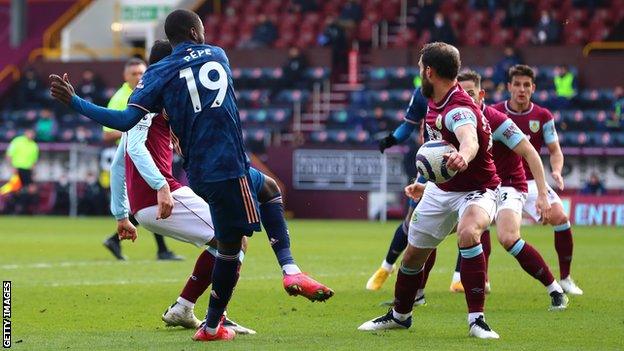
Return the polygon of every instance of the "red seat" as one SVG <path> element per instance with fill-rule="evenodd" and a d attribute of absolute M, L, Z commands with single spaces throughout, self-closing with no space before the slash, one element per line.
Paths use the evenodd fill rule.
<path fill-rule="evenodd" d="M 515 43 L 516 46 L 525 46 L 531 43 L 533 36 L 533 30 L 530 28 L 525 28 L 521 29 L 517 36 Z"/>
<path fill-rule="evenodd" d="M 499 28 L 497 31 L 491 30 L 490 45 L 495 46 L 506 46 L 510 44 L 513 38 L 513 34 L 511 30 L 504 28 Z"/>
<path fill-rule="evenodd" d="M 373 22 L 367 19 L 363 19 L 358 26 L 357 37 L 360 40 L 366 42 L 370 42 L 372 39 L 372 34 Z"/>

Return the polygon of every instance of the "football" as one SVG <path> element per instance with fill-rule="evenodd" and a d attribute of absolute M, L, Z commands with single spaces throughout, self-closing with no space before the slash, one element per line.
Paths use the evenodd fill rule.
<path fill-rule="evenodd" d="M 416 157 L 416 166 L 419 173 L 428 181 L 436 183 L 444 183 L 451 179 L 457 172 L 446 167 L 446 159 L 442 156 L 449 153 L 458 151 L 453 145 L 443 140 L 433 140 L 425 143 L 418 150 Z"/>

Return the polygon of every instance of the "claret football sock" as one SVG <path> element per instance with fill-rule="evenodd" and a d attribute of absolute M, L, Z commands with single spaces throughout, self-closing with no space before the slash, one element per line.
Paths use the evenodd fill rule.
<path fill-rule="evenodd" d="M 554 227 L 554 238 L 555 248 L 558 255 L 559 266 L 560 270 L 560 279 L 566 279 L 570 274 L 571 263 L 573 254 L 573 239 L 572 234 L 571 227 L 569 222 Z"/>
<path fill-rule="evenodd" d="M 424 268 L 416 269 L 412 269 L 407 267 L 401 266 L 398 272 L 395 287 L 395 292 L 394 311 L 401 314 L 408 314 L 412 311 L 417 292 L 421 288 L 424 272 Z"/>
<path fill-rule="evenodd" d="M 507 251 L 516 258 L 522 268 L 530 275 L 541 282 L 545 286 L 547 287 L 552 284 L 555 279 L 547 265 L 538 251 L 522 239 L 518 239 Z"/>
<path fill-rule="evenodd" d="M 484 311 L 486 274 L 485 269 L 485 258 L 481 243 L 477 245 L 465 248 L 460 248 L 460 252 L 462 257 L 460 268 L 461 281 L 464 288 L 465 296 L 469 313 L 476 313 Z"/>
<path fill-rule="evenodd" d="M 215 257 L 213 253 L 208 250 L 204 250 L 199 256 L 196 261 L 192 274 L 189 278 L 180 295 L 180 297 L 194 304 L 197 300 L 205 291 L 212 282 L 212 277 L 215 261 Z"/>

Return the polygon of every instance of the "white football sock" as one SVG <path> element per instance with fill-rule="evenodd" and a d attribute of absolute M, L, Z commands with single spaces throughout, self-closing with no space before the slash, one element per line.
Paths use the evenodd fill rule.
<path fill-rule="evenodd" d="M 187 300 L 182 297 L 178 297 L 176 300 L 177 303 L 181 305 L 192 309 L 193 308 L 194 308 L 195 303 L 193 303 Z"/>
<path fill-rule="evenodd" d="M 397 312 L 393 309 L 393 317 L 398 320 L 400 321 L 404 321 L 411 317 L 412 313 L 410 312 L 406 314 L 402 314 Z"/>
<path fill-rule="evenodd" d="M 416 293 L 416 299 L 420 298 L 420 297 L 424 296 L 424 289 L 418 289 Z"/>
<path fill-rule="evenodd" d="M 389 272 L 392 272 L 393 268 L 393 264 L 388 263 L 384 258 L 384 260 L 381 265 L 382 266 L 380 267 Z"/>
<path fill-rule="evenodd" d="M 287 275 L 292 275 L 302 273 L 302 272 L 299 267 L 295 264 L 286 264 L 282 266 L 282 271 Z"/>
<path fill-rule="evenodd" d="M 555 291 L 561 293 L 563 293 L 563 290 L 559 284 L 555 279 L 552 283 L 546 287 L 547 289 L 548 294 L 549 294 Z"/>
<path fill-rule="evenodd" d="M 461 281 L 461 279 L 460 272 L 454 272 L 452 277 L 452 281 L 453 283 Z"/>
<path fill-rule="evenodd" d="M 473 313 L 468 313 L 468 321 L 469 325 L 473 323 L 478 317 L 483 316 L 484 316 L 483 312 L 475 312 Z"/>

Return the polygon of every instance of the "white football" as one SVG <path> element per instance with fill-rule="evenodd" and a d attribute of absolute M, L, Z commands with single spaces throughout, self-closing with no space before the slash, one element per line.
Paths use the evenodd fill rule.
<path fill-rule="evenodd" d="M 444 183 L 451 179 L 457 172 L 446 167 L 446 161 L 442 155 L 449 153 L 458 151 L 453 145 L 443 140 L 433 140 L 425 143 L 418 150 L 416 157 L 416 166 L 419 173 L 421 175 L 428 181 L 436 183 Z"/>

